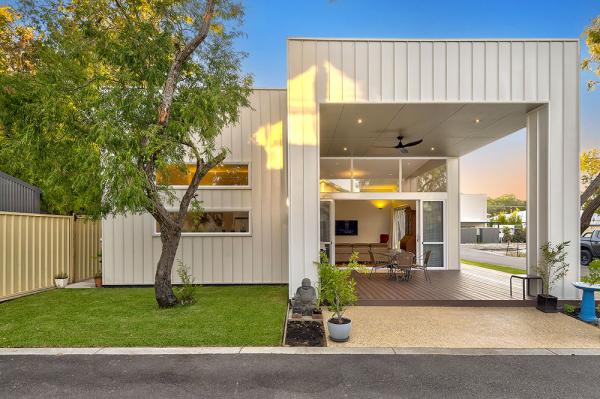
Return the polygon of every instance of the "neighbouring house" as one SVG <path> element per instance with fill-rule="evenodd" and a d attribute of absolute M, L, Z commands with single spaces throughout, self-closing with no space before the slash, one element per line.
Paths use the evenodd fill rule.
<path fill-rule="evenodd" d="M 487 194 L 468 194 L 460 193 L 460 244 L 488 243 L 498 243 L 499 230 L 497 228 L 489 227 L 487 213 Z"/>
<path fill-rule="evenodd" d="M 41 193 L 40 189 L 17 178 L 0 171 L 0 212 L 33 213 L 40 213 Z"/>
<path fill-rule="evenodd" d="M 462 228 L 471 228 L 484 227 L 488 225 L 487 206 L 487 194 L 468 194 L 460 193 L 460 220 Z"/>
<path fill-rule="evenodd" d="M 356 248 L 365 262 L 374 248 L 402 248 L 421 255 L 431 250 L 430 269 L 459 270 L 460 264 L 461 198 L 459 191 L 460 157 L 525 127 L 527 131 L 527 201 L 529 213 L 527 267 L 531 272 L 541 253 L 536 249 L 544 242 L 576 241 L 579 236 L 579 39 L 416 40 L 288 38 L 287 43 L 288 89 L 256 89 L 251 97 L 251 108 L 242 109 L 239 123 L 223 131 L 217 143 L 232 149 L 226 161 L 207 175 L 200 184 L 199 195 L 208 213 L 199 220 L 190 220 L 185 226 L 177 257 L 190 266 L 197 282 L 209 284 L 239 284 L 289 283 L 290 296 L 306 276 L 315 282 L 320 251 L 325 251 L 333 262 L 340 263 Z M 106 285 L 152 284 L 160 249 L 159 233 L 151 216 L 144 214 L 107 218 L 103 223 L 103 278 Z M 570 283 L 579 279 L 579 268 L 573 266 L 552 292 L 562 298 L 577 298 L 577 291 Z M 572 266 L 579 265 L 578 248 L 570 247 L 567 260 Z M 188 181 L 184 175 L 170 181 L 178 191 Z"/>

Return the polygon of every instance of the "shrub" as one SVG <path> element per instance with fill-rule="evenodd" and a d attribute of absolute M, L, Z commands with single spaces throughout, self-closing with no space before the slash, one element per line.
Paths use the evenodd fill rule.
<path fill-rule="evenodd" d="M 102 278 L 102 270 L 98 270 L 94 275 L 94 278 Z"/>
<path fill-rule="evenodd" d="M 564 313 L 569 314 L 573 314 L 575 311 L 575 307 L 569 304 L 565 304 L 564 303 L 563 308 Z"/>
<path fill-rule="evenodd" d="M 319 265 L 319 287 L 318 291 L 320 300 L 327 302 L 329 310 L 333 312 L 340 324 L 347 307 L 355 303 L 357 299 L 355 281 L 351 276 L 353 269 L 352 267 L 343 268 L 339 268 L 334 265 L 330 264 L 326 255 L 321 253 L 321 261 Z M 349 264 L 357 264 L 357 255 L 353 253 L 349 260 Z"/>
<path fill-rule="evenodd" d="M 502 228 L 502 242 L 506 243 L 511 241 L 512 237 L 510 228 L 507 226 L 506 226 Z"/>
<path fill-rule="evenodd" d="M 567 255 L 566 250 L 570 243 L 569 241 L 560 243 L 555 246 L 549 243 L 543 244 L 540 248 L 542 252 L 542 256 L 536 267 L 536 271 L 541 278 L 546 289 L 546 294 L 549 294 L 552 288 L 556 282 L 564 277 L 568 271 L 569 267 L 565 260 Z"/>
<path fill-rule="evenodd" d="M 526 241 L 526 229 L 523 228 L 519 226 L 515 226 L 515 230 L 513 235 L 512 238 L 512 242 L 517 243 L 525 243 Z"/>
<path fill-rule="evenodd" d="M 191 268 L 183 263 L 182 260 L 178 260 L 177 273 L 181 281 L 181 285 L 175 288 L 174 291 L 175 294 L 179 303 L 183 305 L 188 305 L 196 303 L 197 300 L 196 295 L 196 287 L 194 284 L 194 279 L 191 273 Z"/>
<path fill-rule="evenodd" d="M 591 284 L 600 284 L 600 260 L 596 259 L 589 263 L 588 268 L 589 266 L 589 275 L 582 278 L 581 280 L 586 283 Z"/>
<path fill-rule="evenodd" d="M 65 272 L 60 272 L 56 274 L 55 274 L 54 278 L 57 279 L 65 279 L 69 277 L 67 273 Z"/>

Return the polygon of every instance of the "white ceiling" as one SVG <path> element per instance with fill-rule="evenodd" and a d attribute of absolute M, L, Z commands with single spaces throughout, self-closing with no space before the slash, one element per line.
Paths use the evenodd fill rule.
<path fill-rule="evenodd" d="M 526 113 L 539 105 L 536 104 L 503 104 L 321 104 L 320 111 L 321 156 L 387 156 L 391 157 L 404 156 L 462 156 L 524 127 L 526 122 Z M 421 144 L 408 148 L 409 154 L 403 154 L 395 148 L 378 148 L 396 146 L 398 135 L 404 135 L 404 143 L 420 139 L 424 140 Z M 359 125 L 358 119 L 363 120 Z"/>

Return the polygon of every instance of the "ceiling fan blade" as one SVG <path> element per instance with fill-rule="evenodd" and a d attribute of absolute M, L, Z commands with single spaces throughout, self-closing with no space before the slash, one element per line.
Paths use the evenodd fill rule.
<path fill-rule="evenodd" d="M 371 146 L 374 148 L 378 148 L 393 149 L 398 147 L 392 146 Z"/>
<path fill-rule="evenodd" d="M 408 143 L 403 145 L 403 147 L 408 147 L 417 145 L 423 142 L 423 139 L 419 139 L 421 140 L 417 140 L 413 142 Z"/>

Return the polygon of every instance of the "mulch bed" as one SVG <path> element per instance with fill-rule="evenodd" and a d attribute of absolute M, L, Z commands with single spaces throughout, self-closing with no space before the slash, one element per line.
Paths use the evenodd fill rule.
<path fill-rule="evenodd" d="M 285 344 L 291 346 L 320 347 L 325 346 L 326 341 L 323 323 L 316 321 L 311 321 L 301 320 L 303 321 L 288 320 L 287 325 Z"/>

